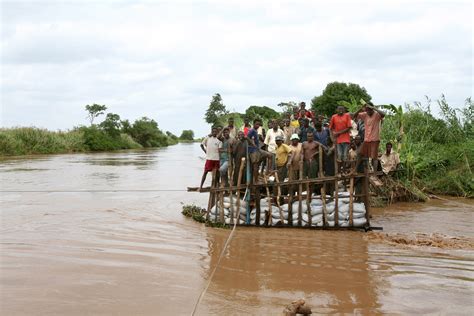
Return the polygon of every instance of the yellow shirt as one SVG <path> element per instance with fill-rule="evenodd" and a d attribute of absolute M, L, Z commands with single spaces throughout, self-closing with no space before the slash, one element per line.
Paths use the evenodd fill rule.
<path fill-rule="evenodd" d="M 301 125 L 299 125 L 299 121 L 297 120 L 293 120 L 290 122 L 290 126 L 295 127 L 293 128 L 297 128 Z"/>
<path fill-rule="evenodd" d="M 288 156 L 292 151 L 293 150 L 289 146 L 285 144 L 281 144 L 280 146 L 276 148 L 276 153 L 275 151 L 276 157 L 276 161 L 277 167 L 280 167 L 285 166 L 288 160 Z"/>

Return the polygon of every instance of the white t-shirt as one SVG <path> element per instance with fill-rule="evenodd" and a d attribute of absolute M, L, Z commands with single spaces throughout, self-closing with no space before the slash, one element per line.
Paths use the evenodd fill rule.
<path fill-rule="evenodd" d="M 221 141 L 216 137 L 211 136 L 207 136 L 203 139 L 202 144 L 206 150 L 206 159 L 209 160 L 219 160 L 219 148 L 221 145 Z"/>
<path fill-rule="evenodd" d="M 267 146 L 268 144 L 268 151 L 271 153 L 275 153 L 277 147 L 276 142 L 275 140 L 277 136 L 281 136 L 285 141 L 285 133 L 279 128 L 276 132 L 272 129 L 268 130 L 266 134 L 266 137 L 264 142 Z"/>

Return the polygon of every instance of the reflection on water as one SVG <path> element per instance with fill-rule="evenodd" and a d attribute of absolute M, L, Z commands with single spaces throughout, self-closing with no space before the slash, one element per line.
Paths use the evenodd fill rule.
<path fill-rule="evenodd" d="M 206 195 L 196 193 L 184 193 L 185 187 L 199 184 L 204 162 L 199 158 L 201 151 L 198 144 L 182 144 L 165 149 L 108 153 L 63 155 L 19 158 L 0 161 L 0 230 L 1 234 L 0 287 L 0 315 L 46 314 L 181 315 L 190 313 L 220 255 L 221 250 L 230 231 L 210 228 L 183 217 L 180 213 L 182 203 L 206 204 Z M 288 302 L 304 297 L 315 313 L 398 314 L 469 314 L 473 308 L 474 251 L 414 247 L 402 248 L 371 241 L 358 232 L 332 232 L 289 229 L 238 228 L 198 310 L 200 315 L 254 314 L 267 315 L 279 314 Z M 472 236 L 472 201 L 458 199 L 449 201 L 435 201 L 425 204 L 398 204 L 388 208 L 374 210 L 372 223 L 390 233 L 434 232 L 454 236 Z M 6 192 L 28 190 L 88 191 L 92 192 Z M 93 192 L 97 190 L 120 190 L 121 192 Z M 180 192 L 159 191 L 168 189 L 184 190 Z M 139 192 L 142 188 L 157 192 Z"/>
<path fill-rule="evenodd" d="M 350 232 L 341 236 L 334 232 L 307 231 L 299 230 L 279 231 L 277 235 L 265 229 L 241 229 L 233 240 L 216 273 L 205 303 L 208 309 L 202 313 L 218 314 L 223 304 L 228 312 L 235 311 L 252 314 L 277 314 L 282 311 L 283 306 L 298 298 L 304 298 L 316 313 L 331 313 L 338 312 L 351 313 L 356 311 L 366 314 L 376 313 L 380 307 L 370 272 L 368 258 L 368 246 L 361 234 Z M 214 267 L 224 243 L 224 239 L 211 234 L 208 238 L 211 261 L 210 268 Z"/>

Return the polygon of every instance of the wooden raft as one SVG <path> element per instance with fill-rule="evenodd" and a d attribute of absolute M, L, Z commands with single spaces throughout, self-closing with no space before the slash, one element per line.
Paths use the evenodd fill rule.
<path fill-rule="evenodd" d="M 234 224 L 234 218 L 239 226 L 284 227 L 333 230 L 381 230 L 381 227 L 370 227 L 369 179 L 374 173 L 369 174 L 366 167 L 364 172 L 344 175 L 338 174 L 334 176 L 325 176 L 323 170 L 322 152 L 320 146 L 319 159 L 319 170 L 317 178 L 304 178 L 302 161 L 298 173 L 290 169 L 288 172 L 289 180 L 281 183 L 276 171 L 268 172 L 261 181 L 254 182 L 248 181 L 242 185 L 243 167 L 245 163 L 245 158 L 242 159 L 236 185 L 225 186 L 219 183 L 215 172 L 213 172 L 212 186 L 201 189 L 189 187 L 188 192 L 210 193 L 206 216 L 207 220 L 224 223 L 224 208 L 223 197 L 230 197 L 230 224 Z M 314 198 L 313 193 L 313 188 L 319 188 L 320 194 L 317 199 L 322 201 L 322 226 L 311 226 L 311 204 Z M 365 226 L 354 227 L 353 207 L 357 200 L 363 203 L 365 207 Z M 349 224 L 342 227 L 339 222 L 339 202 L 340 198 L 349 198 Z M 269 208 L 266 213 L 265 220 L 261 223 L 260 216 L 261 209 L 260 202 L 262 197 L 267 201 Z M 281 222 L 276 225 L 272 225 L 272 208 L 277 208 L 281 217 Z M 240 215 L 242 197 L 247 197 L 247 210 L 244 221 Z M 288 205 L 287 223 L 284 225 L 282 207 L 283 203 Z M 306 208 L 308 219 L 307 225 L 303 225 L 303 204 L 306 204 Z M 256 209 L 255 224 L 250 224 L 250 213 L 252 209 Z M 334 225 L 329 226 L 328 213 L 334 213 Z M 329 201 L 334 202 L 334 211 L 329 211 L 326 207 Z M 338 190 L 341 184 L 349 189 L 343 194 Z M 361 194 L 356 194 L 356 182 L 361 186 Z M 218 211 L 210 218 L 211 210 L 215 205 Z M 233 179 L 232 171 L 229 171 L 229 182 Z M 268 181 L 269 176 L 273 176 L 274 181 Z M 281 194 L 284 190 L 289 196 Z M 296 211 L 293 207 L 298 201 Z M 335 161 L 335 174 L 337 170 Z M 297 224 L 293 225 L 296 218 Z M 302 193 L 304 188 L 306 194 Z"/>

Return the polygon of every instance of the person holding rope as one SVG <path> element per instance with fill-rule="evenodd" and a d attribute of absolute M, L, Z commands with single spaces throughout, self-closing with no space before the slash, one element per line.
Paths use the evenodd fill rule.
<path fill-rule="evenodd" d="M 349 114 L 345 112 L 344 106 L 338 106 L 336 110 L 336 114 L 332 116 L 330 121 L 329 128 L 332 134 L 332 138 L 334 143 L 336 143 L 337 163 L 337 172 L 340 173 L 342 169 L 343 165 L 347 160 L 350 143 L 350 136 L 349 132 L 352 127 L 351 118 Z"/>

